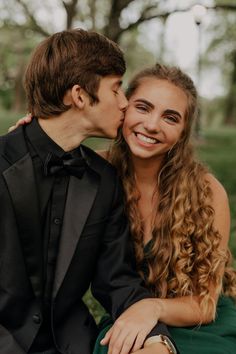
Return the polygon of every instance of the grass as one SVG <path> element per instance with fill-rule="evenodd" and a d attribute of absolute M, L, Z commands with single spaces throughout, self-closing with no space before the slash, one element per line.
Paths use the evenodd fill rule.
<path fill-rule="evenodd" d="M 231 215 L 231 226 L 230 247 L 235 259 L 236 257 L 236 189 L 236 157 L 235 153 L 236 149 L 236 129 L 223 128 L 220 130 L 210 131 L 206 131 L 203 142 L 197 148 L 200 158 L 209 166 L 211 170 L 223 185 L 228 193 L 230 205 Z"/>

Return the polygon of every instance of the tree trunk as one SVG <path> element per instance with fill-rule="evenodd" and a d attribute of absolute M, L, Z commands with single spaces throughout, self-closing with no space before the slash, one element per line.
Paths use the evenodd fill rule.
<path fill-rule="evenodd" d="M 26 101 L 25 92 L 23 86 L 23 74 L 25 71 L 26 64 L 22 57 L 20 60 L 22 60 L 21 61 L 18 66 L 18 70 L 15 77 L 14 82 L 14 100 L 12 104 L 12 111 L 21 113 L 22 112 L 26 112 Z"/>
<path fill-rule="evenodd" d="M 233 67 L 230 85 L 230 87 L 226 103 L 225 115 L 224 124 L 227 125 L 231 125 L 236 124 L 236 49 L 232 54 L 232 59 Z"/>

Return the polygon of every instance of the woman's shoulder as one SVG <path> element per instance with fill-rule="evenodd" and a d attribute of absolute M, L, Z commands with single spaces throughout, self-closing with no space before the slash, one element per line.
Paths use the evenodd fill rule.
<path fill-rule="evenodd" d="M 206 173 L 205 176 L 205 178 L 209 185 L 212 192 L 213 200 L 215 200 L 220 201 L 220 200 L 224 201 L 228 203 L 228 196 L 226 191 L 224 187 L 220 181 L 211 173 Z"/>
<path fill-rule="evenodd" d="M 222 237 L 221 244 L 221 248 L 226 248 L 228 244 L 229 237 L 230 231 L 230 213 L 229 202 L 226 190 L 220 182 L 216 177 L 209 173 L 206 176 L 206 180 L 207 180 L 212 191 L 212 203 L 211 205 L 214 210 L 215 217 L 214 218 L 214 226 L 216 230 L 218 230 Z"/>

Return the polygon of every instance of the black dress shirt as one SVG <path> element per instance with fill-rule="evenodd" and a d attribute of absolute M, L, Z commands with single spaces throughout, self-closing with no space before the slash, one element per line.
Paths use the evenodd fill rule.
<path fill-rule="evenodd" d="M 51 323 L 51 299 L 55 268 L 62 225 L 68 185 L 69 180 L 69 176 L 45 176 L 43 170 L 44 162 L 49 152 L 53 153 L 58 157 L 62 157 L 66 152 L 54 142 L 42 129 L 35 118 L 31 124 L 27 125 L 25 129 L 26 133 L 26 138 L 28 143 L 30 154 L 32 158 L 36 181 L 38 196 L 41 221 L 42 248 L 43 266 L 42 272 L 43 276 L 42 293 L 42 298 L 40 299 L 42 303 L 42 324 L 38 333 L 30 349 L 29 353 L 57 353 L 56 349 L 54 345 Z M 78 149 L 77 153 L 80 153 L 79 148 Z"/>

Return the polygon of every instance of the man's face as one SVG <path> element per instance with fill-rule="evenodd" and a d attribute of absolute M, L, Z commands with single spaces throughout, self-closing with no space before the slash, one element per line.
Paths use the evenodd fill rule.
<path fill-rule="evenodd" d="M 122 77 L 113 75 L 111 76 L 107 76 L 101 79 L 98 90 L 97 95 L 99 102 L 93 105 L 88 105 L 86 109 L 86 119 L 89 125 L 89 131 L 88 136 L 102 137 L 109 138 L 114 138 L 117 136 L 117 132 L 118 128 L 122 125 L 124 118 L 124 114 L 128 104 L 128 102 L 121 87 L 122 81 L 121 82 Z"/>

